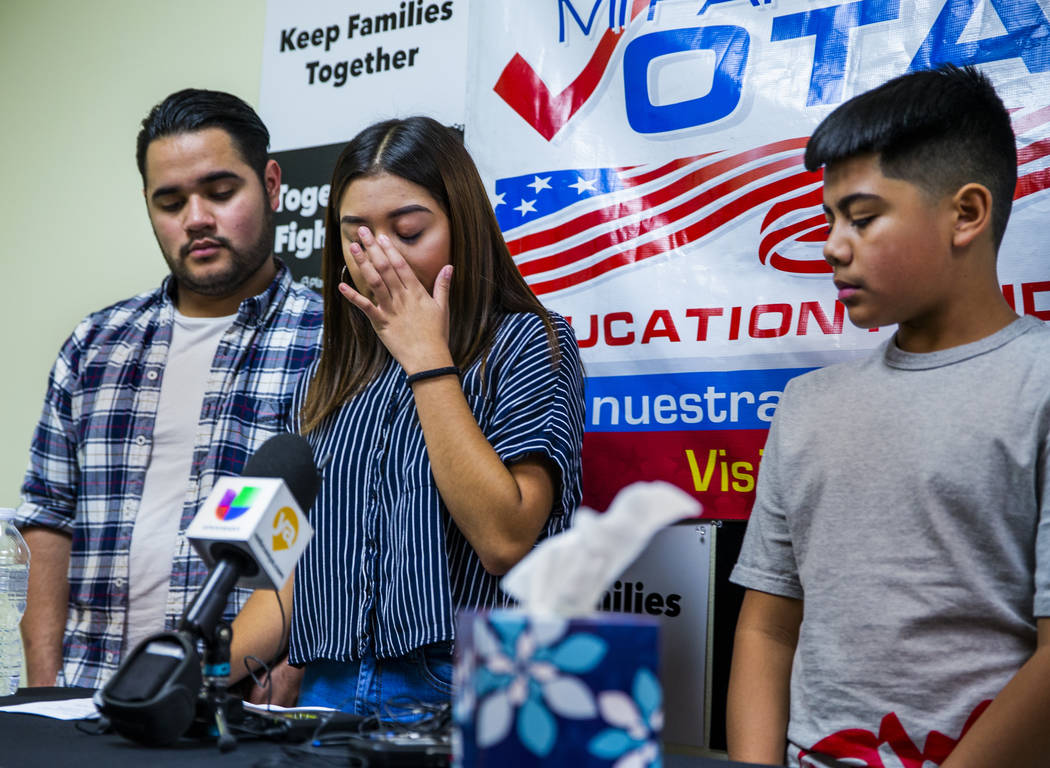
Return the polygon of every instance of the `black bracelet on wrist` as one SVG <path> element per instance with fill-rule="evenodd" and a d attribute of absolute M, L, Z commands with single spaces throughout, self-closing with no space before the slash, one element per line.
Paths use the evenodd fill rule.
<path fill-rule="evenodd" d="M 449 366 L 440 368 L 425 370 L 409 375 L 406 380 L 409 386 L 419 381 L 449 375 L 460 376 L 460 369 L 456 366 Z"/>

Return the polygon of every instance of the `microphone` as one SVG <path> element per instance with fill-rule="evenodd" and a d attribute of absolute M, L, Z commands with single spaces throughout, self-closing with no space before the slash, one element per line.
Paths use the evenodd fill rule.
<path fill-rule="evenodd" d="M 234 739 L 225 733 L 225 696 L 216 692 L 216 681 L 224 681 L 229 671 L 229 626 L 220 620 L 228 597 L 235 585 L 280 589 L 314 533 L 305 516 L 316 496 L 321 480 L 308 441 L 294 434 L 279 434 L 266 441 L 245 465 L 242 477 L 220 477 L 185 533 L 209 569 L 209 576 L 182 617 L 177 631 L 157 633 L 141 641 L 95 698 L 95 705 L 118 733 L 133 741 L 153 746 L 171 744 L 189 729 L 195 718 L 216 719 L 220 749 L 231 749 Z M 197 644 L 203 643 L 210 661 L 203 672 Z"/>
<path fill-rule="evenodd" d="M 183 618 L 180 628 L 206 636 L 210 635 L 223 610 L 227 596 L 237 584 L 247 587 L 281 589 L 314 533 L 304 513 L 312 505 L 322 480 L 313 460 L 312 450 L 304 438 L 291 434 L 280 434 L 268 440 L 247 462 L 242 476 L 220 478 L 187 529 L 186 536 L 210 570 L 209 577 Z"/>

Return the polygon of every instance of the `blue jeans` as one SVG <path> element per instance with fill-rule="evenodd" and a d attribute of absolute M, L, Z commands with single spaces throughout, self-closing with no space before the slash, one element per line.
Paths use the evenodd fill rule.
<path fill-rule="evenodd" d="M 381 719 L 410 722 L 421 718 L 420 704 L 432 707 L 450 703 L 452 687 L 452 659 L 450 643 L 438 643 L 417 649 L 405 656 L 391 659 L 380 659 L 370 654 L 358 661 L 347 662 L 319 659 L 306 665 L 299 698 L 299 706 L 326 706 L 360 715 L 378 714 Z"/>

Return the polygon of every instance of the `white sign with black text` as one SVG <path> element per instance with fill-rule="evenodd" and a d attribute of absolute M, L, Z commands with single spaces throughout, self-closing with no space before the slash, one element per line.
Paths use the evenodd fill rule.
<path fill-rule="evenodd" d="M 605 610 L 655 616 L 661 621 L 661 679 L 663 687 L 665 720 L 662 738 L 666 744 L 706 747 L 707 639 L 709 635 L 709 597 L 713 559 L 715 526 L 706 520 L 672 525 L 657 532 L 643 552 L 606 594 L 600 607 Z"/>
<path fill-rule="evenodd" d="M 271 133 L 271 149 L 276 151 L 345 142 L 366 126 L 381 119 L 424 113 L 446 124 L 464 124 L 468 13 L 468 0 L 316 0 L 307 4 L 285 0 L 269 0 L 267 7 L 259 112 Z"/>

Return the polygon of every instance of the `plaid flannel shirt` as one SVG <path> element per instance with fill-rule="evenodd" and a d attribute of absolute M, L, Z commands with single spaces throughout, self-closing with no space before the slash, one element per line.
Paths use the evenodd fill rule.
<path fill-rule="evenodd" d="M 20 527 L 41 526 L 72 534 L 69 607 L 63 642 L 63 668 L 58 685 L 100 687 L 121 664 L 128 600 L 129 548 L 151 452 L 151 441 L 174 318 L 169 276 L 158 289 L 110 306 L 83 319 L 65 343 L 51 372 L 41 419 L 34 434 L 16 522 Z M 249 456 L 270 436 L 288 429 L 292 394 L 299 374 L 311 364 L 319 349 L 322 320 L 321 299 L 313 292 L 295 283 L 284 264 L 267 291 L 242 302 L 234 322 L 221 338 L 207 383 L 181 515 L 166 612 L 166 627 L 173 628 L 208 573 L 185 537 L 185 529 L 219 477 L 238 474 Z M 226 620 L 231 620 L 251 592 L 237 589 L 227 605 Z"/>

